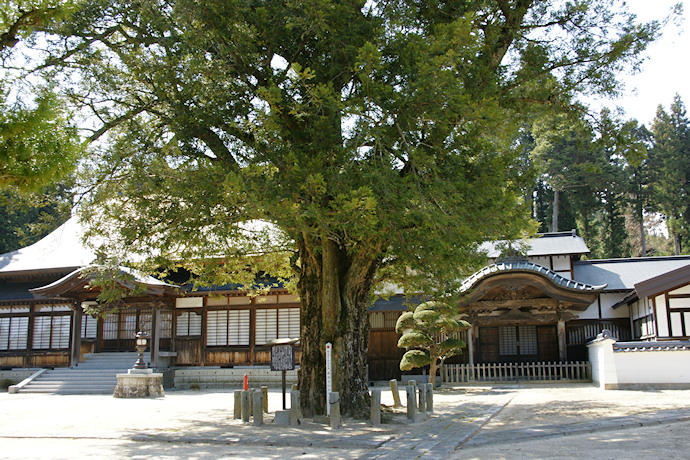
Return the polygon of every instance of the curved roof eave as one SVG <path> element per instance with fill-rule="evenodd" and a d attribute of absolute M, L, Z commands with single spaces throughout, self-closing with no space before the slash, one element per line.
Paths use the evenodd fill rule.
<path fill-rule="evenodd" d="M 553 282 L 564 288 L 585 291 L 600 291 L 606 288 L 607 284 L 595 286 L 568 279 L 547 268 L 532 262 L 524 261 L 504 261 L 498 263 L 492 264 L 478 271 L 468 278 L 461 286 L 461 292 L 465 292 L 469 290 L 481 280 L 498 273 L 507 272 L 523 271 L 536 274 L 548 278 Z"/>
<path fill-rule="evenodd" d="M 571 293 L 578 297 L 583 296 L 596 295 L 605 289 L 607 284 L 595 286 L 568 279 L 551 270 L 532 262 L 524 261 L 519 261 L 506 261 L 490 265 L 478 271 L 468 278 L 461 286 L 460 295 L 469 295 L 470 301 L 477 299 L 471 299 L 478 296 L 471 294 L 481 283 L 489 278 L 499 275 L 512 274 L 525 274 L 538 277 L 546 281 L 546 285 L 550 285 L 559 291 Z"/>
<path fill-rule="evenodd" d="M 32 289 L 30 291 L 36 299 L 59 298 L 66 298 L 64 294 L 79 286 L 85 288 L 89 281 L 94 276 L 86 274 L 91 267 L 85 267 L 77 269 L 60 279 L 45 286 Z M 132 270 L 122 266 L 120 269 L 122 273 L 133 277 L 133 281 L 115 280 L 120 284 L 129 289 L 133 289 L 138 285 L 144 285 L 146 294 L 155 295 L 163 295 L 179 288 L 179 286 L 166 283 L 150 276 L 140 274 Z"/>

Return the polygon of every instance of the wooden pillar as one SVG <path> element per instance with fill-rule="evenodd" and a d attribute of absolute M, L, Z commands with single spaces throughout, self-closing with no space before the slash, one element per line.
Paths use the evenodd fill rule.
<path fill-rule="evenodd" d="M 476 341 L 478 340 L 478 335 L 479 331 L 477 325 L 476 327 L 477 321 L 478 313 L 473 310 L 471 304 L 469 308 L 467 321 L 471 324 L 471 328 L 468 331 L 468 345 L 469 363 L 467 364 L 473 365 L 477 362 L 479 362 L 478 356 L 476 355 L 478 349 Z"/>
<path fill-rule="evenodd" d="M 152 307 L 152 322 L 150 354 L 151 362 L 152 367 L 156 368 L 160 366 L 159 357 L 160 344 L 161 326 L 161 307 L 160 303 L 154 303 Z"/>
<path fill-rule="evenodd" d="M 559 318 L 557 324 L 558 347 L 559 353 L 559 361 L 563 362 L 567 361 L 566 332 L 565 321 L 562 316 L 562 312 L 559 312 Z"/>
<path fill-rule="evenodd" d="M 82 318 L 83 313 L 81 305 L 81 302 L 77 301 L 73 304 L 72 325 L 72 333 L 70 351 L 70 367 L 75 367 L 79 364 L 81 356 L 81 340 Z"/>

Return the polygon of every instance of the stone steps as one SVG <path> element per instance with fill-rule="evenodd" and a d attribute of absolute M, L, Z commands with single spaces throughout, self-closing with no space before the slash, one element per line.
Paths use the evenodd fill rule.
<path fill-rule="evenodd" d="M 73 368 L 59 368 L 48 370 L 20 389 L 18 393 L 69 394 L 112 394 L 117 383 L 117 374 L 125 373 L 132 368 L 137 359 L 137 353 L 102 353 L 98 354 L 85 354 L 83 361 Z M 143 357 L 146 362 L 150 362 L 150 356 L 147 352 Z"/>

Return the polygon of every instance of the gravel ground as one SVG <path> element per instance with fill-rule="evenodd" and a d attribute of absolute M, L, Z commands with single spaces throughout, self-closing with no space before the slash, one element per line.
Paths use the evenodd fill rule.
<path fill-rule="evenodd" d="M 255 427 L 233 419 L 232 409 L 234 402 L 232 390 L 208 390 L 204 391 L 169 391 L 163 399 L 116 399 L 109 396 L 67 396 L 0 393 L 0 458 L 43 458 L 64 459 L 85 458 L 114 459 L 126 457 L 143 459 L 194 458 L 202 459 L 237 458 L 273 459 L 278 458 L 312 458 L 353 459 L 375 451 L 376 447 L 389 440 L 402 437 L 416 428 L 406 420 L 404 409 L 388 410 L 390 423 L 375 428 L 366 423 L 347 420 L 342 430 L 332 431 L 325 424 L 309 422 L 297 428 L 268 424 L 263 427 Z M 506 385 L 492 389 L 511 394 L 512 399 L 468 440 L 451 454 L 449 458 L 594 458 L 647 458 L 651 455 L 666 458 L 687 458 L 687 440 L 690 435 L 690 416 L 678 422 L 667 417 L 671 410 L 690 414 L 690 390 L 634 391 L 604 391 L 586 383 L 561 386 L 543 385 Z M 493 390 L 487 386 L 438 389 L 435 394 L 435 418 L 462 411 L 462 404 L 478 402 Z M 279 390 L 271 390 L 269 396 L 269 412 L 282 409 L 282 396 Z M 393 401 L 391 392 L 384 388 L 381 403 L 392 407 Z M 643 422 L 632 426 L 629 418 L 647 414 Z M 628 420 L 623 428 L 609 422 L 620 418 Z M 592 422 L 610 423 L 591 430 Z M 658 414 L 663 420 L 654 422 Z"/>

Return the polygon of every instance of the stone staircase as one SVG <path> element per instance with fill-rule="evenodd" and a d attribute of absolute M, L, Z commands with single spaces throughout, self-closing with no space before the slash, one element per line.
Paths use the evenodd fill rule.
<path fill-rule="evenodd" d="M 117 383 L 116 374 L 125 373 L 132 368 L 137 359 L 137 353 L 121 353 L 114 353 L 85 354 L 82 361 L 77 367 L 67 368 L 58 368 L 47 370 L 17 391 L 19 393 L 78 394 L 112 394 Z M 150 363 L 150 353 L 144 353 L 144 360 Z"/>

